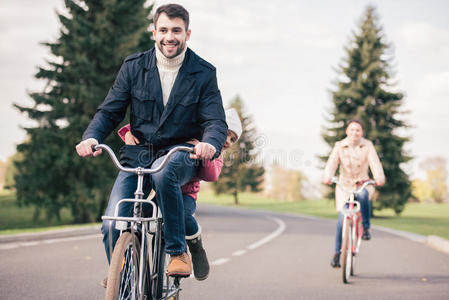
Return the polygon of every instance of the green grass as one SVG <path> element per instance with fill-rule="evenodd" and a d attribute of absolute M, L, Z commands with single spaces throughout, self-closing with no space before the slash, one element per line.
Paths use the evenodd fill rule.
<path fill-rule="evenodd" d="M 392 210 L 384 210 L 379 212 L 375 212 L 376 217 L 372 221 L 373 224 L 400 230 L 408 231 L 424 235 L 436 235 L 449 240 L 449 205 L 445 204 L 430 204 L 408 203 L 405 209 L 400 216 L 396 216 Z"/>
<path fill-rule="evenodd" d="M 239 194 L 239 206 L 242 207 L 288 213 L 295 213 L 312 215 L 327 218 L 336 218 L 336 213 L 334 205 L 331 201 L 323 200 L 310 200 L 291 202 L 284 202 L 257 194 L 249 193 Z M 226 206 L 235 206 L 233 197 L 230 195 L 216 195 L 209 191 L 203 192 L 203 191 L 199 193 L 198 202 Z"/>
<path fill-rule="evenodd" d="M 449 240 L 449 205 L 445 204 L 430 204 L 408 203 L 403 213 L 397 217 L 391 209 L 379 211 L 375 211 L 375 217 L 371 219 L 371 224 L 387 227 L 394 229 L 407 231 L 424 235 L 436 235 Z M 267 210 L 277 212 L 284 212 L 317 216 L 325 218 L 336 219 L 337 215 L 334 206 L 334 202 L 326 199 L 318 200 L 308 200 L 292 202 L 285 202 L 255 194 L 239 193 L 239 206 L 249 208 Z M 209 191 L 202 191 L 199 195 L 198 202 L 226 206 L 235 206 L 232 195 L 215 195 Z"/>
<path fill-rule="evenodd" d="M 401 216 L 396 216 L 392 210 L 384 210 L 379 212 L 375 212 L 376 217 L 372 219 L 372 224 L 416 233 L 424 235 L 436 235 L 445 238 L 449 240 L 449 205 L 445 204 L 427 204 L 409 203 Z M 10 192 L 0 192 L 0 235 L 5 234 L 11 234 L 24 232 L 43 231 L 51 229 L 79 226 L 88 226 L 93 224 L 72 225 L 73 219 L 69 211 L 65 209 L 61 211 L 61 222 L 54 220 L 48 221 L 43 213 L 39 219 L 35 223 L 33 220 L 34 209 L 30 207 L 18 207 L 15 200 L 15 194 Z M 302 214 L 334 219 L 337 217 L 333 202 L 325 199 L 321 200 L 308 200 L 293 202 L 282 202 L 278 200 L 256 194 L 244 193 L 239 195 L 239 206 L 254 209 L 268 210 L 270 211 Z M 198 202 L 227 206 L 235 206 L 232 195 L 215 195 L 209 190 L 204 189 L 199 195 Z"/>
<path fill-rule="evenodd" d="M 0 234 L 11 234 L 34 231 L 42 231 L 50 229 L 68 227 L 62 225 L 68 225 L 73 223 L 73 219 L 68 209 L 61 210 L 61 221 L 53 220 L 47 220 L 44 211 L 38 220 L 33 221 L 34 208 L 30 207 L 19 207 L 17 204 L 14 193 L 5 191 L 1 191 L 0 194 Z"/>

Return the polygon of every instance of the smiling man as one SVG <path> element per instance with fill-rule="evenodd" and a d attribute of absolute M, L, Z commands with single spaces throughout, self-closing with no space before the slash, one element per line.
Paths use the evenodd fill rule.
<path fill-rule="evenodd" d="M 182 53 L 186 48 L 186 42 L 190 37 L 191 31 L 188 27 L 188 19 L 184 20 L 180 18 L 176 17 L 171 19 L 166 12 L 161 11 L 160 13 L 156 15 L 154 19 L 157 24 L 157 28 L 153 32 L 153 36 L 156 40 L 157 45 L 158 49 L 166 58 L 170 59 L 175 57 Z"/>
<path fill-rule="evenodd" d="M 139 145 L 125 145 L 120 151 L 122 163 L 129 167 L 156 167 L 170 148 L 179 145 L 190 146 L 186 142 L 194 138 L 200 141 L 195 147 L 195 155 L 190 155 L 184 152 L 177 152 L 163 170 L 151 176 L 151 180 L 146 180 L 144 188 L 146 194 L 151 190 L 151 182 L 157 193 L 157 200 L 163 216 L 166 248 L 166 252 L 172 256 L 168 269 L 169 275 L 186 276 L 191 275 L 191 263 L 187 251 L 185 236 L 184 207 L 180 186 L 188 182 L 196 173 L 197 159 L 212 159 L 218 157 L 226 139 L 227 127 L 220 93 L 217 84 L 215 67 L 198 56 L 185 45 L 191 34 L 189 27 L 189 14 L 181 5 L 169 4 L 158 8 L 154 16 L 154 25 L 153 36 L 157 45 L 146 52 L 133 54 L 125 59 L 114 84 L 83 135 L 83 141 L 76 146 L 77 153 L 83 157 L 100 155 L 101 151 L 93 151 L 92 146 L 102 142 L 125 117 L 127 108 L 131 106 L 130 122 L 132 134 L 140 141 Z M 120 172 L 115 182 L 105 214 L 112 215 L 118 201 L 124 198 L 133 198 L 137 183 L 137 175 Z M 108 261 L 119 235 L 113 222 L 104 221 L 102 226 L 103 240 Z M 132 205 L 120 207 L 119 215 L 124 216 L 132 216 Z"/>

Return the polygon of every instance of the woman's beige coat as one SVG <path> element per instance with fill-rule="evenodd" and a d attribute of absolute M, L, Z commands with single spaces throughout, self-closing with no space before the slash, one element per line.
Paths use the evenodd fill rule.
<path fill-rule="evenodd" d="M 355 146 L 350 145 L 348 138 L 346 138 L 336 143 L 331 153 L 325 168 L 325 178 L 329 179 L 333 177 L 339 164 L 340 165 L 339 174 L 339 181 L 346 189 L 351 190 L 355 189 L 357 181 L 361 181 L 369 179 L 368 168 L 369 167 L 376 181 L 384 181 L 385 177 L 381 163 L 372 142 L 366 139 L 362 138 L 359 144 Z M 339 212 L 348 198 L 347 194 L 337 186 L 336 191 L 336 208 Z M 374 187 L 370 184 L 367 189 L 371 198 L 374 193 Z"/>

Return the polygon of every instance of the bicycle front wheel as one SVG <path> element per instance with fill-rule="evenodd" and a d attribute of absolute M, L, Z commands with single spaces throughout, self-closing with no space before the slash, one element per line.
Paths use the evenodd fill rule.
<path fill-rule="evenodd" d="M 348 283 L 349 282 L 349 278 L 351 274 L 352 262 L 353 257 L 352 256 L 352 239 L 351 232 L 352 234 L 351 227 L 352 227 L 349 221 L 345 219 L 344 222 L 342 232 L 342 255 L 341 253 L 342 261 L 342 278 L 344 283 Z"/>
<path fill-rule="evenodd" d="M 352 254 L 351 269 L 350 275 L 354 277 L 355 271 L 355 264 L 356 254 L 358 253 L 360 246 L 361 241 L 361 237 L 360 233 L 362 229 L 361 223 L 359 219 L 358 218 L 354 220 L 355 225 L 352 228 L 352 235 L 354 243 L 354 250 Z"/>
<path fill-rule="evenodd" d="M 105 300 L 114 300 L 137 299 L 138 295 L 139 262 L 140 248 L 139 238 L 136 235 L 129 232 L 124 232 L 120 237 L 117 242 L 114 249 L 109 270 Z"/>

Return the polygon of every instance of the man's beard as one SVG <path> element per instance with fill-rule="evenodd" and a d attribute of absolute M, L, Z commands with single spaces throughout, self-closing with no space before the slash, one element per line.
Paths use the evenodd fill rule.
<path fill-rule="evenodd" d="M 157 44 L 157 45 L 161 53 L 167 58 L 171 59 L 176 57 L 183 52 L 186 46 L 186 43 L 177 42 L 176 44 L 177 48 L 176 53 L 170 56 L 167 56 L 163 49 L 164 47 L 162 43 L 163 42 L 161 42 Z"/>

